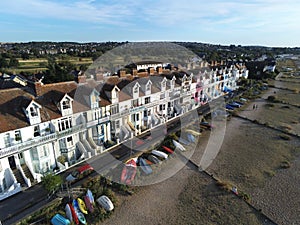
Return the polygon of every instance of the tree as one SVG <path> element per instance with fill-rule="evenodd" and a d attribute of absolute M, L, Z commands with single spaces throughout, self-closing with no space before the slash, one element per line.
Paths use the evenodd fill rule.
<path fill-rule="evenodd" d="M 5 58 L 0 55 L 0 68 L 7 68 L 8 66 L 8 64 Z"/>
<path fill-rule="evenodd" d="M 15 58 L 11 58 L 9 62 L 9 67 L 12 68 L 17 68 L 19 65 L 19 61 Z"/>
<path fill-rule="evenodd" d="M 28 60 L 29 58 L 29 54 L 26 52 L 22 52 L 21 54 L 21 58 L 24 60 Z"/>
<path fill-rule="evenodd" d="M 58 175 L 54 175 L 50 173 L 42 177 L 42 183 L 44 187 L 49 193 L 53 192 L 59 188 L 59 187 L 63 182 L 62 178 L 60 178 L 62 177 Z"/>

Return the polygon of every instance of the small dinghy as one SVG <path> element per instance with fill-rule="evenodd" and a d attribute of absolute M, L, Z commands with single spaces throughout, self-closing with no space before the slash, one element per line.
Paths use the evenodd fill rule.
<path fill-rule="evenodd" d="M 147 175 L 151 174 L 153 171 L 151 167 L 144 158 L 140 157 L 139 160 L 139 164 L 144 173 Z"/>
<path fill-rule="evenodd" d="M 152 150 L 151 153 L 156 156 L 161 158 L 166 159 L 168 158 L 168 155 L 165 153 L 161 151 L 157 150 Z"/>
<path fill-rule="evenodd" d="M 53 225 L 69 225 L 71 224 L 70 220 L 65 218 L 65 217 L 60 214 L 56 214 L 53 218 L 52 216 L 51 223 Z"/>
<path fill-rule="evenodd" d="M 94 207 L 90 200 L 90 198 L 88 196 L 84 196 L 84 201 L 87 208 L 89 212 L 93 213 L 94 211 Z"/>
<path fill-rule="evenodd" d="M 193 135 L 189 133 L 188 135 L 187 133 L 187 137 L 189 141 L 195 143 L 196 141 L 195 137 L 193 136 L 195 135 Z"/>
<path fill-rule="evenodd" d="M 179 142 L 185 145 L 189 145 L 191 143 L 185 139 L 181 138 L 180 137 Z"/>
<path fill-rule="evenodd" d="M 175 147 L 181 151 L 186 151 L 186 148 L 183 146 L 178 142 L 174 140 L 172 140 L 173 143 Z"/>
<path fill-rule="evenodd" d="M 131 160 L 127 161 L 122 171 L 121 176 L 121 182 L 127 184 L 131 184 L 135 177 L 137 171 L 137 167 L 136 162 L 134 159 L 129 159 Z"/>
<path fill-rule="evenodd" d="M 186 129 L 186 133 L 187 132 L 191 134 L 196 136 L 200 136 L 201 134 L 201 133 L 190 129 Z"/>
<path fill-rule="evenodd" d="M 94 204 L 95 203 L 94 199 L 93 194 L 90 189 L 88 189 L 86 195 L 87 196 L 89 197 L 91 203 Z"/>
<path fill-rule="evenodd" d="M 77 200 L 73 199 L 73 205 L 74 209 L 79 221 L 81 222 L 79 223 L 86 224 L 86 220 L 83 213 L 80 211 L 79 206 Z"/>
<path fill-rule="evenodd" d="M 159 164 L 161 161 L 155 156 L 150 154 L 150 155 L 147 156 L 147 159 L 151 162 L 155 164 Z"/>
<path fill-rule="evenodd" d="M 164 150 L 165 151 L 170 154 L 173 154 L 174 152 L 175 151 L 170 148 L 165 146 L 162 146 L 162 147 Z"/>

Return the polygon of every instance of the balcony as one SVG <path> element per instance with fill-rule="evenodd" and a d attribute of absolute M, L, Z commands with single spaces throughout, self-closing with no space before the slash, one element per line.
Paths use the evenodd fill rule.
<path fill-rule="evenodd" d="M 85 124 L 76 125 L 78 126 L 73 126 L 73 127 L 63 131 L 56 132 L 57 138 L 59 138 L 69 135 L 76 133 L 77 133 L 86 129 L 87 125 L 88 124 L 83 123 Z"/>
<path fill-rule="evenodd" d="M 27 149 L 53 141 L 57 139 L 56 134 L 51 134 L 44 136 L 35 138 L 19 144 L 5 148 L 0 150 L 0 158 L 6 157 L 6 156 L 18 153 L 22 151 L 23 150 Z"/>
<path fill-rule="evenodd" d="M 127 110 L 124 110 L 121 112 L 114 114 L 110 116 L 111 120 L 114 120 L 119 118 L 122 117 L 129 115 L 129 109 L 125 109 Z"/>
<path fill-rule="evenodd" d="M 0 150 L 0 158 L 19 153 L 24 150 L 51 142 L 56 140 L 62 137 L 75 133 L 82 131 L 86 129 L 86 124 L 80 124 L 82 125 L 75 126 L 69 129 L 63 131 L 50 134 L 45 136 L 37 137 L 31 140 L 26 141 L 9 147 L 4 148 Z"/>
<path fill-rule="evenodd" d="M 105 123 L 109 121 L 110 117 L 109 119 L 109 116 L 108 116 L 98 119 L 87 122 L 87 128 L 90 128 L 99 124 Z"/>

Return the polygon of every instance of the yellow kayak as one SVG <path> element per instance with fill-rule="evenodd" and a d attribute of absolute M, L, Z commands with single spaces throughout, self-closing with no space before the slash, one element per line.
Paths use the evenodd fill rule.
<path fill-rule="evenodd" d="M 83 200 L 79 198 L 77 198 L 78 205 L 81 212 L 85 214 L 88 214 L 87 208 Z"/>

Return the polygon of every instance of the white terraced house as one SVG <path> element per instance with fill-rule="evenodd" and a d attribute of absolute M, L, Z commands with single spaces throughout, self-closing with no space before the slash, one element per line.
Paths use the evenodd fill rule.
<path fill-rule="evenodd" d="M 78 78 L 78 82 L 69 82 L 50 84 L 35 83 L 32 88 L 27 87 L 0 90 L 0 200 L 8 197 L 40 181 L 43 174 L 50 172 L 61 172 L 76 163 L 102 153 L 111 145 L 120 143 L 132 137 L 170 120 L 223 95 L 225 90 L 237 88 L 236 83 L 239 78 L 248 76 L 247 68 L 240 66 L 232 66 L 228 68 L 216 69 L 209 71 L 201 71 L 196 76 L 186 74 L 185 72 L 164 70 L 161 63 L 155 63 L 156 69 L 152 68 L 146 77 L 144 72 L 138 72 L 136 68 L 132 75 L 110 76 L 103 82 L 103 75 L 96 74 L 96 79 L 87 79 L 84 74 Z M 141 68 L 147 68 L 140 63 L 136 64 Z"/>

